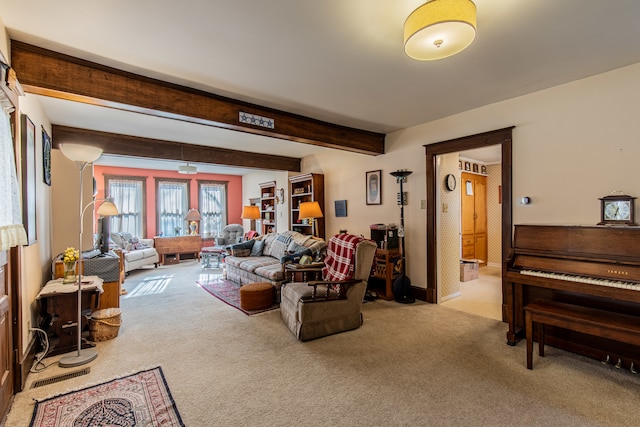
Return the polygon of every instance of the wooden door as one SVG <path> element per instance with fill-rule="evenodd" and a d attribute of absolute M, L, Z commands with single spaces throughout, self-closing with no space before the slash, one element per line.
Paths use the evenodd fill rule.
<path fill-rule="evenodd" d="M 6 413 L 13 394 L 13 370 L 12 349 L 11 302 L 11 295 L 9 285 L 7 270 L 7 251 L 0 252 L 0 421 Z"/>
<path fill-rule="evenodd" d="M 478 259 L 482 261 L 482 265 L 486 264 L 488 255 L 487 238 L 487 217 L 486 194 L 486 177 L 481 175 L 477 175 L 466 173 L 462 173 L 461 198 L 461 250 L 462 258 L 469 259 Z"/>

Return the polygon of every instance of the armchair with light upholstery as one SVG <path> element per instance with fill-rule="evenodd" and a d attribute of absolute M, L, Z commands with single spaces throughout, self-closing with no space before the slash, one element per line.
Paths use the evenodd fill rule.
<path fill-rule="evenodd" d="M 363 322 L 361 309 L 376 250 L 376 244 L 361 237 L 347 234 L 340 234 L 331 238 L 327 245 L 327 253 L 323 270 L 323 280 L 319 281 L 289 283 L 282 286 L 280 307 L 282 320 L 299 340 L 304 341 L 359 328 Z"/>
<path fill-rule="evenodd" d="M 222 236 L 216 237 L 215 240 L 215 246 L 218 247 L 223 248 L 229 245 L 242 242 L 244 234 L 244 229 L 242 225 L 238 224 L 229 224 L 222 228 Z"/>

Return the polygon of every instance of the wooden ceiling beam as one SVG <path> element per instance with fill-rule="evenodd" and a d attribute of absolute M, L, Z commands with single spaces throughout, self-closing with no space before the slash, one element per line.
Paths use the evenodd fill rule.
<path fill-rule="evenodd" d="M 277 110 L 154 79 L 109 67 L 14 40 L 11 44 L 11 65 L 15 70 L 23 87 L 26 92 L 96 105 L 103 106 L 206 125 L 324 147 L 374 155 L 384 154 L 384 143 L 385 135 L 329 123 Z M 242 122 L 240 117 L 252 117 L 268 121 L 273 120 L 273 128 Z"/>
<path fill-rule="evenodd" d="M 154 159 L 173 160 L 198 163 L 205 163 L 257 169 L 301 172 L 301 160 L 297 158 L 255 153 L 198 145 L 103 132 L 56 125 L 52 125 L 52 140 L 53 148 L 59 148 L 60 144 L 69 143 L 88 145 L 98 147 L 106 154 L 140 157 Z"/>

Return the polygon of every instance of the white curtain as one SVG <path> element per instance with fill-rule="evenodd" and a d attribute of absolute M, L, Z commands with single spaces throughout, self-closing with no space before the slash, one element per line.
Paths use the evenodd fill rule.
<path fill-rule="evenodd" d="M 222 228 L 227 225 L 226 210 L 226 186 L 223 184 L 209 183 L 202 183 L 200 187 L 200 211 L 202 218 L 200 226 L 200 234 L 204 237 L 213 237 L 222 235 Z"/>
<path fill-rule="evenodd" d="M 3 251 L 15 246 L 27 244 L 27 238 L 25 230 L 22 224 L 22 220 L 19 189 L 15 165 L 15 160 L 10 128 L 10 120 L 9 113 L 14 110 L 10 103 L 5 99 L 5 95 L 0 90 L 0 104 L 2 104 L 2 111 L 0 111 L 0 250 Z"/>
<path fill-rule="evenodd" d="M 129 232 L 132 236 L 143 237 L 142 216 L 142 203 L 143 199 L 142 188 L 142 181 L 137 180 L 117 179 L 108 179 L 108 195 L 113 198 L 114 202 L 119 210 L 119 215 L 110 217 L 110 232 Z"/>
<path fill-rule="evenodd" d="M 157 200 L 159 217 L 158 228 L 160 235 L 167 236 L 172 236 L 185 235 L 187 222 L 186 224 L 185 218 L 188 208 L 188 188 L 187 183 L 167 181 L 160 181 L 158 185 L 158 193 Z"/>

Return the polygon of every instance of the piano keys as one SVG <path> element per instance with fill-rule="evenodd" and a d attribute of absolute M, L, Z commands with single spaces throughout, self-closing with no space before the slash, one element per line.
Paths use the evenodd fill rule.
<path fill-rule="evenodd" d="M 507 262 L 504 296 L 504 316 L 509 325 L 507 344 L 514 345 L 524 337 L 524 307 L 529 303 L 539 300 L 551 300 L 638 316 L 640 322 L 640 252 L 640 227 L 603 226 L 515 225 L 512 253 Z M 603 337 L 595 337 L 550 327 L 547 343 L 571 351 L 602 360 L 608 357 L 640 361 L 640 348 L 623 343 L 613 342 Z"/>

